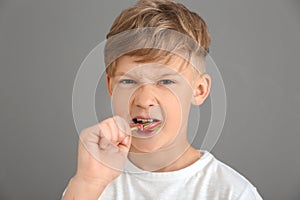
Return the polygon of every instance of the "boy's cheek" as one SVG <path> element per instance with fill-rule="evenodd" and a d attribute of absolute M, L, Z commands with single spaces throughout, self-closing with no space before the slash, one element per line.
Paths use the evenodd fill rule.
<path fill-rule="evenodd" d="M 181 84 L 183 85 L 177 85 L 177 87 L 169 88 L 170 92 L 172 93 L 172 97 L 168 99 L 176 99 L 178 104 L 177 107 L 180 107 L 180 109 L 187 109 L 187 107 L 189 107 L 191 103 L 193 95 L 193 91 L 191 87 L 190 86 L 185 84 L 186 85 Z M 175 106 L 174 107 L 175 109 Z"/>
<path fill-rule="evenodd" d="M 123 90 L 116 87 L 115 87 L 112 94 L 111 98 L 113 113 L 114 115 L 118 115 L 126 119 L 131 120 L 130 111 L 129 113 L 130 105 L 130 100 L 132 95 L 134 91 L 132 90 Z"/>

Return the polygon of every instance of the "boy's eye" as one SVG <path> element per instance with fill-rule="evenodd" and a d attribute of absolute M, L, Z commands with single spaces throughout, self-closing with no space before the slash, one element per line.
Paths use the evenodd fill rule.
<path fill-rule="evenodd" d="M 136 82 L 136 81 L 129 79 L 123 79 L 119 81 L 119 83 L 124 84 L 135 84 Z"/>
<path fill-rule="evenodd" d="M 159 84 L 164 85 L 169 85 L 175 83 L 174 81 L 167 79 L 163 80 L 161 80 L 157 83 Z"/>

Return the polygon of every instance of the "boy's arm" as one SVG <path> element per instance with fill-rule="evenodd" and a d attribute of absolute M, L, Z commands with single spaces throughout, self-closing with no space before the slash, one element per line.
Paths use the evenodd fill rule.
<path fill-rule="evenodd" d="M 94 200 L 98 200 L 98 199 L 107 185 L 109 185 L 107 183 L 103 182 L 103 184 L 99 183 L 95 183 L 91 181 L 85 180 L 82 178 L 74 176 L 69 182 L 69 183 L 63 195 L 62 200 L 83 200 L 87 199 Z"/>

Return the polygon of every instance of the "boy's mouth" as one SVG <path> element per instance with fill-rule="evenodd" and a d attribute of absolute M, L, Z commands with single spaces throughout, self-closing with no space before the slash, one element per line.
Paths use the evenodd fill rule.
<path fill-rule="evenodd" d="M 153 136 L 161 127 L 162 125 L 162 121 L 158 119 L 152 118 L 134 118 L 133 117 L 132 122 L 130 125 L 131 130 L 138 134 L 138 136 L 149 137 Z"/>

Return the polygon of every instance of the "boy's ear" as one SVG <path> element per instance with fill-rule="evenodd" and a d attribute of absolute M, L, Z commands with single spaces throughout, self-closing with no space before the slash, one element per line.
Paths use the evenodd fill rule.
<path fill-rule="evenodd" d="M 208 74 L 204 73 L 206 74 L 199 75 L 196 79 L 194 84 L 193 93 L 192 104 L 197 105 L 201 105 L 205 100 L 209 94 L 210 92 L 211 82 L 211 78 Z"/>
<path fill-rule="evenodd" d="M 110 96 L 111 98 L 112 94 L 112 88 L 111 81 L 111 77 L 106 74 L 106 79 L 107 89 Z"/>

